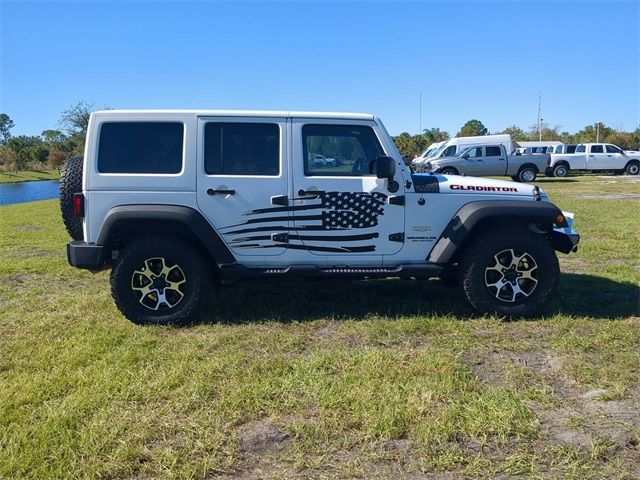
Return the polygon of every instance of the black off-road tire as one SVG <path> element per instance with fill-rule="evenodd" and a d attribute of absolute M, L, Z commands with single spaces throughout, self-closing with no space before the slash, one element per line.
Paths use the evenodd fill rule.
<path fill-rule="evenodd" d="M 456 168 L 450 167 L 444 167 L 440 173 L 444 175 L 459 175 L 459 173 Z"/>
<path fill-rule="evenodd" d="M 626 166 L 624 172 L 628 175 L 638 175 L 639 173 L 640 167 L 640 163 L 636 160 L 631 160 Z"/>
<path fill-rule="evenodd" d="M 557 290 L 560 272 L 558 261 L 554 250 L 543 235 L 535 233 L 523 226 L 512 228 L 505 227 L 491 229 L 480 234 L 466 250 L 459 265 L 459 279 L 464 293 L 473 307 L 481 313 L 493 313 L 510 318 L 530 317 L 542 312 Z M 537 284 L 527 297 L 519 295 L 513 303 L 496 298 L 495 290 L 492 292 L 485 282 L 485 270 L 495 262 L 495 255 L 512 248 L 516 253 L 525 252 L 531 256 L 537 265 Z"/>
<path fill-rule="evenodd" d="M 534 166 L 526 165 L 521 167 L 517 175 L 517 181 L 523 183 L 527 183 L 535 181 L 537 174 L 537 170 Z M 528 179 L 524 178 L 528 176 Z"/>
<path fill-rule="evenodd" d="M 59 192 L 60 206 L 63 222 L 67 231 L 73 240 L 83 240 L 83 233 L 82 218 L 75 216 L 73 212 L 73 200 L 74 194 L 82 192 L 83 162 L 83 156 L 69 158 L 64 164 L 61 171 L 59 185 Z"/>
<path fill-rule="evenodd" d="M 110 282 L 112 296 L 119 310 L 132 322 L 141 325 L 169 325 L 180 326 L 189 324 L 205 315 L 208 300 L 213 293 L 213 279 L 208 260 L 200 251 L 197 246 L 170 236 L 155 236 L 142 238 L 132 242 L 121 251 L 111 272 Z M 185 278 L 182 298 L 171 308 L 167 303 L 157 310 L 152 310 L 140 302 L 142 294 L 133 290 L 134 272 L 139 271 L 146 265 L 146 260 L 161 258 L 169 265 L 178 265 Z M 153 293 L 147 300 L 151 303 L 153 298 L 159 297 Z"/>

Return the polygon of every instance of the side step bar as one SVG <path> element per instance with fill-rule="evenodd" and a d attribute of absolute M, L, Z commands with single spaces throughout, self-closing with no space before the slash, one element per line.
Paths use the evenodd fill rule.
<path fill-rule="evenodd" d="M 326 277 L 378 278 L 410 276 L 438 277 L 442 272 L 444 267 L 434 264 L 409 264 L 392 267 L 329 267 L 307 266 L 291 266 L 280 268 L 251 268 L 239 265 L 226 265 L 221 267 L 222 273 L 228 277 L 315 277 L 321 276 Z"/>

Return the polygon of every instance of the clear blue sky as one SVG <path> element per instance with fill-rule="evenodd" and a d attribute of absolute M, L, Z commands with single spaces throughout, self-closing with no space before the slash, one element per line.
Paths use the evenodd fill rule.
<path fill-rule="evenodd" d="M 1 0 L 1 64 L 0 110 L 10 115 L 15 122 L 14 134 L 37 134 L 56 125 L 60 112 L 81 99 L 112 108 L 211 108 L 360 111 L 379 114 L 392 134 L 418 131 L 418 94 L 422 91 L 422 128 L 438 126 L 454 134 L 469 118 L 478 118 L 493 132 L 515 123 L 525 129 L 535 123 L 540 89 L 544 121 L 571 131 L 597 121 L 632 130 L 640 123 L 640 2 L 421 2 L 294 2 L 88 2 L 18 2 Z"/>

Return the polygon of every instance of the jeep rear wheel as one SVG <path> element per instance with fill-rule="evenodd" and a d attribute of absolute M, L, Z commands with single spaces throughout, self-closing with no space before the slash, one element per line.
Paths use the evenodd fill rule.
<path fill-rule="evenodd" d="M 494 313 L 508 317 L 525 317 L 534 315 L 542 310 L 549 299 L 557 289 L 559 277 L 559 265 L 554 251 L 543 236 L 522 227 L 514 230 L 505 228 L 483 233 L 466 251 L 460 265 L 460 277 L 464 292 L 473 307 L 481 312 Z"/>
<path fill-rule="evenodd" d="M 111 273 L 111 287 L 112 295 L 118 308 L 128 319 L 137 324 L 180 325 L 190 323 L 203 313 L 206 302 L 212 287 L 211 277 L 207 261 L 194 246 L 172 237 L 159 236 L 135 240 L 122 250 Z"/>
<path fill-rule="evenodd" d="M 64 225 L 67 231 L 73 240 L 83 240 L 83 231 L 82 218 L 75 216 L 73 210 L 73 200 L 74 194 L 82 192 L 83 162 L 83 157 L 72 157 L 65 162 L 60 173 L 59 190 L 59 196 L 61 213 Z"/>

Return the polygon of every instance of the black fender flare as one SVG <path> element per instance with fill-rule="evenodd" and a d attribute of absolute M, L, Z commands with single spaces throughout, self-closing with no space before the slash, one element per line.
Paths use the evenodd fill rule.
<path fill-rule="evenodd" d="M 111 249 L 116 242 L 121 239 L 159 233 L 175 234 L 191 238 L 201 244 L 219 266 L 237 263 L 227 246 L 209 222 L 204 218 L 202 214 L 193 208 L 177 205 L 141 204 L 143 205 L 125 205 L 114 207 L 107 213 L 97 238 L 96 244 Z"/>
<path fill-rule="evenodd" d="M 427 261 L 434 263 L 449 263 L 454 255 L 467 239 L 474 228 L 482 221 L 489 219 L 503 220 L 511 218 L 519 221 L 526 220 L 532 223 L 541 224 L 551 232 L 557 216 L 563 213 L 551 202 L 510 200 L 504 201 L 480 200 L 470 202 L 461 207 L 456 213 L 445 228 L 431 250 L 427 257 Z"/>

